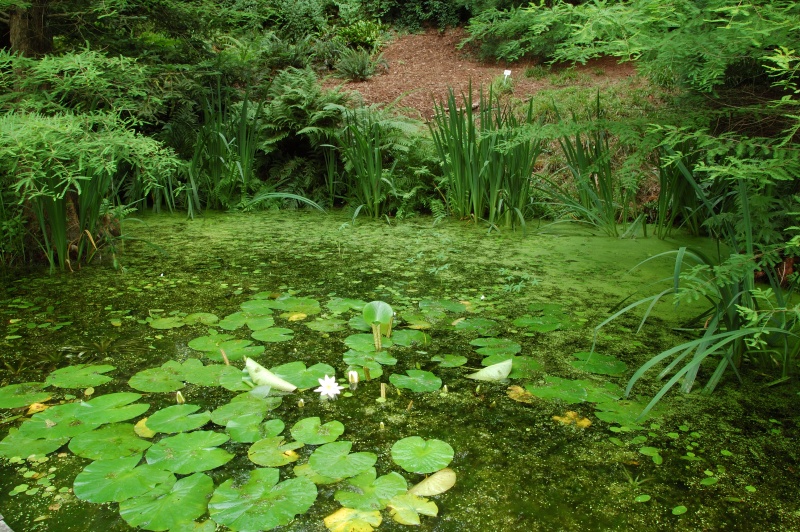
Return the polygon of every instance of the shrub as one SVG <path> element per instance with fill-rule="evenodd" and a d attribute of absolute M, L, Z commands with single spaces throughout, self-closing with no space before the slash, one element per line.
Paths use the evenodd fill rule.
<path fill-rule="evenodd" d="M 355 49 L 347 48 L 340 54 L 338 62 L 336 63 L 335 68 L 339 76 L 352 81 L 364 81 L 375 75 L 379 65 L 388 68 L 388 63 L 383 59 L 381 55 L 374 57 L 372 52 L 362 49 Z"/>

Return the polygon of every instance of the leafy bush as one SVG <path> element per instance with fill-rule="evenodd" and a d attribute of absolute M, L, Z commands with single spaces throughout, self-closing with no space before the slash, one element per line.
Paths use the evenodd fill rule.
<path fill-rule="evenodd" d="M 321 0 L 270 0 L 268 23 L 271 29 L 283 38 L 290 41 L 295 41 L 322 33 L 327 25 L 327 17 L 325 13 L 325 3 Z"/>
<path fill-rule="evenodd" d="M 355 48 L 360 48 L 371 51 L 379 48 L 380 46 L 383 29 L 380 23 L 364 20 L 360 20 L 352 24 L 337 29 L 337 34 L 340 39 L 344 41 L 347 46 Z"/>

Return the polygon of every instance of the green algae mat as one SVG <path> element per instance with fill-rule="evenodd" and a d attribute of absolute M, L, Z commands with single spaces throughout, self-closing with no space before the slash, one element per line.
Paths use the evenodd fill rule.
<path fill-rule="evenodd" d="M 652 293 L 652 286 L 671 275 L 672 263 L 655 259 L 632 271 L 639 262 L 684 245 L 714 248 L 706 240 L 613 239 L 570 225 L 493 234 L 472 225 L 421 218 L 388 222 L 351 221 L 341 214 L 269 213 L 202 216 L 194 221 L 171 215 L 147 216 L 131 227 L 116 270 L 108 256 L 74 273 L 7 272 L 0 299 L 0 512 L 16 531 L 122 530 L 335 530 L 551 530 L 800 529 L 796 446 L 800 397 L 791 385 L 766 389 L 757 372 L 745 372 L 743 384 L 727 379 L 713 395 L 673 391 L 644 419 L 639 414 L 663 383 L 653 373 L 637 383 L 630 397 L 623 397 L 628 378 L 650 357 L 691 337 L 682 324 L 702 308 L 661 302 L 641 332 L 635 312 L 594 331 L 625 296 Z"/>

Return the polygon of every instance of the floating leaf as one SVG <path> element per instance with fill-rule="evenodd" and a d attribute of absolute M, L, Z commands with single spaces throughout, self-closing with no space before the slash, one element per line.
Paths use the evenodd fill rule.
<path fill-rule="evenodd" d="M 651 496 L 646 494 L 642 494 L 642 495 L 637 496 L 634 500 L 641 503 L 651 500 Z"/>
<path fill-rule="evenodd" d="M 120 515 L 129 525 L 155 531 L 174 530 L 180 525 L 187 524 L 206 513 L 208 500 L 214 489 L 213 479 L 202 473 L 196 473 L 190 476 L 177 480 L 173 485 L 165 484 L 158 489 L 144 495 L 126 500 L 120 503 Z"/>
<path fill-rule="evenodd" d="M 333 420 L 323 425 L 319 417 L 308 417 L 297 422 L 290 430 L 292 437 L 296 440 L 309 445 L 319 445 L 335 441 L 344 431 L 344 426 L 340 421 Z"/>
<path fill-rule="evenodd" d="M 358 373 L 360 381 L 370 380 L 380 378 L 383 374 L 382 366 L 378 363 L 373 361 L 369 361 L 357 366 L 351 364 L 347 369 L 347 371 L 355 371 Z M 365 373 L 365 367 L 369 372 L 369 379 L 367 377 Z"/>
<path fill-rule="evenodd" d="M 388 354 L 386 351 L 377 352 L 362 352 L 351 349 L 343 354 L 343 361 L 347 364 L 354 366 L 367 366 L 372 363 L 375 363 L 381 365 L 394 365 L 397 363 L 397 359 Z"/>
<path fill-rule="evenodd" d="M 526 315 L 516 319 L 512 322 L 514 326 L 527 328 L 530 331 L 543 333 L 553 331 L 561 328 L 562 324 L 562 319 L 558 316 L 540 316 L 538 317 Z"/>
<path fill-rule="evenodd" d="M 653 409 L 644 418 L 639 419 L 646 405 L 642 402 L 626 400 L 606 400 L 596 405 L 597 410 L 594 415 L 599 419 L 608 423 L 616 423 L 633 428 L 640 427 L 642 422 L 651 417 L 659 415 L 661 410 L 660 407 Z"/>
<path fill-rule="evenodd" d="M 446 368 L 458 367 L 464 365 L 468 361 L 467 357 L 459 355 L 447 354 L 442 355 L 436 355 L 431 358 L 431 361 L 436 362 L 440 362 L 439 367 Z"/>
<path fill-rule="evenodd" d="M 219 381 L 220 386 L 230 391 L 244 391 L 251 390 L 251 386 L 244 382 L 242 375 L 242 371 L 234 366 L 225 366 L 220 376 Z"/>
<path fill-rule="evenodd" d="M 32 437 L 20 432 L 18 428 L 11 428 L 6 436 L 0 443 L 0 457 L 11 458 L 18 456 L 25 458 L 32 455 L 44 456 L 57 450 L 69 441 L 69 437 L 54 438 L 50 437 L 46 439 Z"/>
<path fill-rule="evenodd" d="M 516 385 L 512 385 L 507 388 L 507 393 L 508 397 L 515 401 L 525 403 L 531 404 L 536 402 L 535 396 L 523 388 Z"/>
<path fill-rule="evenodd" d="M 303 313 L 307 315 L 314 315 L 321 312 L 319 302 L 311 298 L 304 297 L 283 296 L 274 300 L 267 300 L 266 302 L 271 308 L 289 313 Z M 256 294 L 254 297 L 258 298 L 261 294 Z"/>
<path fill-rule="evenodd" d="M 428 371 L 411 369 L 407 371 L 407 375 L 393 374 L 390 377 L 391 384 L 398 388 L 404 388 L 409 389 L 415 392 L 430 392 L 438 390 L 442 385 L 441 379 L 434 374 Z"/>
<path fill-rule="evenodd" d="M 293 451 L 304 446 L 302 442 L 292 442 L 286 443 L 283 437 L 278 436 L 261 439 L 253 444 L 248 451 L 248 458 L 253 462 L 259 465 L 270 467 L 279 467 L 293 462 L 299 459 L 299 455 Z"/>
<path fill-rule="evenodd" d="M 512 360 L 510 359 L 504 360 L 506 361 L 491 365 L 476 372 L 465 376 L 468 378 L 481 381 L 491 381 L 489 382 L 499 381 L 507 379 L 512 369 Z"/>
<path fill-rule="evenodd" d="M 227 435 L 211 431 L 198 431 L 189 433 L 183 433 L 160 440 L 147 451 L 146 458 L 148 463 L 178 474 L 186 474 L 213 469 L 222 466 L 232 459 L 234 455 L 217 447 L 230 439 Z"/>
<path fill-rule="evenodd" d="M 245 357 L 251 357 L 258 356 L 264 352 L 264 346 L 250 345 L 254 342 L 250 340 L 234 339 L 231 335 L 212 332 L 209 335 L 196 338 L 189 342 L 188 346 L 193 349 L 207 353 L 208 357 L 216 361 L 224 360 L 221 354 L 224 350 L 226 356 L 229 361 L 234 361 L 239 360 Z"/>
<path fill-rule="evenodd" d="M 294 466 L 293 471 L 296 477 L 300 477 L 307 478 L 317 485 L 324 485 L 335 484 L 342 481 L 343 478 L 330 477 L 322 475 L 317 472 L 307 463 Z"/>
<path fill-rule="evenodd" d="M 579 360 L 570 362 L 573 367 L 592 373 L 607 375 L 618 375 L 624 373 L 627 369 L 627 365 L 623 362 L 610 355 L 604 355 L 599 353 L 583 352 L 572 354 Z"/>
<path fill-rule="evenodd" d="M 395 472 L 376 478 L 376 471 L 374 467 L 348 480 L 349 489 L 336 491 L 333 497 L 345 507 L 365 511 L 384 509 L 389 501 L 395 496 L 406 492 L 407 488 L 406 480 L 399 474 Z"/>
<path fill-rule="evenodd" d="M 409 472 L 426 474 L 435 472 L 448 466 L 452 460 L 454 455 L 453 448 L 446 442 L 436 439 L 425 440 L 417 435 L 398 440 L 391 448 L 391 454 L 393 461 L 405 470 Z"/>
<path fill-rule="evenodd" d="M 285 426 L 283 421 L 279 419 L 271 419 L 261 424 L 262 417 L 257 414 L 247 414 L 235 419 L 230 420 L 226 426 L 226 430 L 230 436 L 232 441 L 243 443 L 254 443 L 263 439 L 277 436 L 284 430 Z"/>
<path fill-rule="evenodd" d="M 332 532 L 371 532 L 382 523 L 382 518 L 379 511 L 364 511 L 343 507 L 338 510 L 324 519 L 325 526 Z"/>
<path fill-rule="evenodd" d="M 573 424 L 579 428 L 587 428 L 591 426 L 591 422 L 588 418 L 582 417 L 575 411 L 567 411 L 564 416 L 553 416 L 552 419 L 562 424 L 567 425 Z"/>
<path fill-rule="evenodd" d="M 315 471 L 324 476 L 336 478 L 347 478 L 360 474 L 374 465 L 378 458 L 374 453 L 365 452 L 349 453 L 353 443 L 349 441 L 340 441 L 322 445 L 313 452 L 309 459 L 309 464 Z"/>
<path fill-rule="evenodd" d="M 191 325 L 195 324 L 212 325 L 219 321 L 219 317 L 211 313 L 200 312 L 196 313 L 192 313 L 188 315 L 183 318 L 183 323 Z"/>
<path fill-rule="evenodd" d="M 394 497 L 388 504 L 393 518 L 396 522 L 406 525 L 420 525 L 420 514 L 435 517 L 438 513 L 438 508 L 435 503 L 412 494 L 403 494 Z"/>
<path fill-rule="evenodd" d="M 160 367 L 143 370 L 134 375 L 128 382 L 129 386 L 137 390 L 151 393 L 158 392 L 173 392 L 183 388 L 185 385 L 183 381 L 182 368 L 180 363 L 171 360 L 167 362 Z"/>
<path fill-rule="evenodd" d="M 157 432 L 170 433 L 184 432 L 193 430 L 201 427 L 210 421 L 211 417 L 211 412 L 205 411 L 199 414 L 193 414 L 202 407 L 197 405 L 185 404 L 181 404 L 164 408 L 154 413 L 148 418 L 147 425 L 150 429 Z"/>
<path fill-rule="evenodd" d="M 513 379 L 524 378 L 530 378 L 537 373 L 543 371 L 542 365 L 537 361 L 531 357 L 525 356 L 518 356 L 502 354 L 498 354 L 484 358 L 480 364 L 487 366 L 499 363 L 506 360 L 512 360 L 512 369 L 508 377 Z"/>
<path fill-rule="evenodd" d="M 245 367 L 255 385 L 264 386 L 268 386 L 275 389 L 287 392 L 293 392 L 297 387 L 293 384 L 282 379 L 265 368 L 253 360 L 249 358 L 245 360 L 246 365 Z"/>
<path fill-rule="evenodd" d="M 182 365 L 181 372 L 186 382 L 197 385 L 202 386 L 212 387 L 220 385 L 220 379 L 225 372 L 227 366 L 219 364 L 204 365 L 199 359 L 187 359 Z"/>
<path fill-rule="evenodd" d="M 251 337 L 257 340 L 265 342 L 274 343 L 291 340 L 293 337 L 293 332 L 291 329 L 274 327 L 264 329 L 252 332 Z"/>
<path fill-rule="evenodd" d="M 544 399 L 558 399 L 568 403 L 577 403 L 585 401 L 598 402 L 617 399 L 622 396 L 622 390 L 616 385 L 612 383 L 597 383 L 585 380 L 573 380 L 550 376 L 545 376 L 546 386 L 525 385 L 526 389 L 532 394 Z"/>
<path fill-rule="evenodd" d="M 159 330 L 164 330 L 183 327 L 185 324 L 184 319 L 176 316 L 167 316 L 169 317 L 151 318 L 146 318 L 151 328 Z"/>
<path fill-rule="evenodd" d="M 373 334 L 354 334 L 345 338 L 344 342 L 351 350 L 363 353 L 375 353 L 375 346 Z M 393 341 L 389 338 L 382 338 L 381 343 L 384 349 L 393 346 Z"/>
<path fill-rule="evenodd" d="M 419 496 L 433 496 L 438 495 L 447 491 L 455 485 L 456 481 L 456 474 L 451 468 L 444 468 L 426 478 L 408 490 L 408 494 Z"/>
<path fill-rule="evenodd" d="M 305 513 L 315 502 L 317 495 L 317 489 L 314 483 L 306 478 L 294 478 L 278 483 L 279 473 L 277 469 L 255 469 L 249 473 L 247 482 L 240 486 L 234 486 L 232 478 L 226 481 L 216 489 L 209 503 L 209 513 L 213 520 L 234 530 L 270 530 L 276 527 L 290 523 L 296 515 Z"/>
<path fill-rule="evenodd" d="M 153 438 L 157 433 L 148 428 L 146 424 L 147 418 L 143 418 L 137 422 L 134 426 L 134 431 L 139 437 L 146 438 Z"/>
<path fill-rule="evenodd" d="M 297 361 L 271 368 L 271 372 L 278 377 L 301 389 L 306 389 L 319 386 L 318 380 L 326 375 L 335 375 L 335 369 L 330 365 L 319 363 L 307 368 L 302 361 Z"/>
<path fill-rule="evenodd" d="M 357 299 L 333 297 L 324 305 L 334 314 L 341 314 L 350 310 L 354 310 L 361 311 L 366 303 L 365 301 Z"/>
<path fill-rule="evenodd" d="M 137 437 L 134 431 L 134 425 L 130 424 L 119 423 L 105 426 L 98 429 L 75 436 L 69 443 L 69 448 L 71 452 L 80 457 L 95 460 L 106 460 L 125 457 L 133 455 L 140 455 L 150 447 L 152 443 Z"/>
<path fill-rule="evenodd" d="M 347 324 L 345 320 L 333 318 L 324 319 L 318 318 L 315 321 L 306 323 L 306 326 L 311 329 L 318 332 L 332 332 L 344 330 Z"/>
<path fill-rule="evenodd" d="M 46 401 L 50 399 L 51 394 L 42 390 L 49 384 L 34 382 L 28 382 L 26 383 L 14 384 L 0 388 L 0 408 L 10 409 L 28 406 L 33 403 Z"/>
<path fill-rule="evenodd" d="M 493 320 L 485 318 L 467 318 L 458 320 L 454 325 L 455 329 L 459 331 L 473 331 L 483 336 L 494 336 L 496 333 L 496 328 L 498 327 L 498 323 Z"/>
<path fill-rule="evenodd" d="M 137 467 L 141 459 L 141 455 L 116 459 L 95 461 L 87 465 L 77 476 L 73 484 L 73 490 L 76 497 L 82 500 L 94 503 L 119 502 L 145 494 L 160 484 L 171 484 L 175 482 L 175 478 L 173 474 L 158 467 L 146 464 Z"/>
<path fill-rule="evenodd" d="M 141 398 L 141 394 L 126 392 L 121 393 L 116 393 L 100 396 L 87 402 L 82 402 L 78 403 L 81 408 L 76 411 L 76 417 L 82 421 L 88 423 L 98 424 L 107 423 L 115 423 L 128 420 L 136 417 L 144 413 L 149 409 L 150 405 L 142 403 L 136 404 L 129 404 Z"/>
<path fill-rule="evenodd" d="M 455 302 L 447 300 L 430 300 L 424 299 L 419 302 L 419 308 L 424 312 L 432 312 L 445 311 L 455 313 L 465 312 L 467 308 L 465 304 L 460 302 Z"/>
<path fill-rule="evenodd" d="M 684 505 L 680 505 L 675 507 L 672 509 L 672 514 L 675 515 L 680 515 L 684 514 L 688 511 L 687 507 L 683 506 Z"/>
<path fill-rule="evenodd" d="M 514 355 L 520 352 L 521 348 L 520 344 L 511 340 L 500 338 L 478 338 L 471 341 L 470 344 L 474 346 L 482 346 L 476 351 L 484 356 L 501 355 L 505 355 L 509 356 Z"/>
<path fill-rule="evenodd" d="M 25 422 L 19 427 L 21 432 L 27 436 L 35 439 L 44 438 L 60 439 L 66 437 L 73 437 L 79 434 L 93 430 L 102 424 L 101 422 L 83 422 L 77 416 L 82 407 L 77 403 L 68 403 L 55 406 L 36 414 L 29 420 Z"/>
<path fill-rule="evenodd" d="M 409 347 L 415 346 L 422 347 L 428 346 L 431 342 L 431 337 L 427 334 L 419 330 L 400 329 L 393 332 L 392 339 L 394 345 Z"/>
<path fill-rule="evenodd" d="M 103 384 L 112 380 L 112 378 L 101 374 L 117 369 L 113 366 L 109 365 L 100 365 L 80 364 L 78 365 L 65 367 L 55 371 L 48 376 L 46 380 L 47 385 L 55 386 L 61 388 L 84 388 Z"/>
<path fill-rule="evenodd" d="M 246 393 L 237 396 L 228 403 L 217 408 L 211 414 L 211 421 L 216 424 L 222 426 L 226 426 L 230 421 L 247 414 L 256 414 L 263 420 L 266 412 L 275 408 L 280 405 L 281 399 L 277 397 L 270 397 L 263 399 Z"/>

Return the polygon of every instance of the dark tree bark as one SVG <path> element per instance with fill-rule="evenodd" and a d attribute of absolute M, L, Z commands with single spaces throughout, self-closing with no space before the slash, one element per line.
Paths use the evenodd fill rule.
<path fill-rule="evenodd" d="M 27 8 L 11 8 L 9 15 L 9 34 L 12 52 L 18 52 L 28 57 L 39 57 L 51 51 L 53 42 L 47 23 L 49 0 L 33 0 L 31 7 Z"/>

